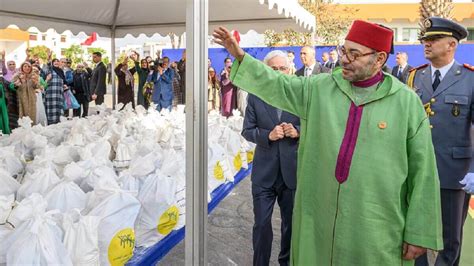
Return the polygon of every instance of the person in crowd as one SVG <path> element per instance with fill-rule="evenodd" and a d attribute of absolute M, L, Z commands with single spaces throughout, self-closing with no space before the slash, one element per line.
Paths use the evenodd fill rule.
<path fill-rule="evenodd" d="M 110 84 L 108 85 L 112 84 L 112 64 L 110 62 L 106 65 L 107 79 L 107 84 Z"/>
<path fill-rule="evenodd" d="M 119 63 L 115 68 L 115 73 L 118 79 L 118 103 L 122 103 L 125 105 L 131 102 L 134 109 L 135 108 L 134 95 L 134 75 L 136 71 L 136 67 L 128 68 L 128 57 L 126 56 L 123 62 Z"/>
<path fill-rule="evenodd" d="M 172 64 L 171 62 L 171 68 L 174 72 L 173 83 L 172 81 L 173 95 L 172 106 L 175 107 L 179 104 L 181 104 L 183 100 L 182 99 L 182 91 L 180 87 L 180 81 L 181 79 L 178 68 L 178 64 L 177 62 L 173 62 Z"/>
<path fill-rule="evenodd" d="M 256 148 L 252 170 L 252 191 L 254 215 L 253 237 L 253 265 L 270 265 L 270 259 L 272 248 L 273 233 L 272 228 L 272 216 L 274 204 L 277 200 L 280 209 L 281 221 L 281 247 L 278 259 L 280 265 L 289 265 L 292 223 L 292 216 L 296 186 L 296 173 L 298 144 L 300 132 L 300 119 L 294 115 L 271 106 L 252 94 L 249 94 L 247 107 L 244 118 L 242 136 L 247 140 L 256 144 Z M 286 53 L 280 50 L 274 50 L 266 55 L 263 62 L 274 70 L 289 75 L 290 62 Z"/>
<path fill-rule="evenodd" d="M 459 265 L 463 237 L 463 226 L 467 216 L 469 200 L 472 196 L 463 191 L 460 181 L 467 176 L 474 175 L 473 169 L 469 169 L 472 161 L 472 146 L 471 129 L 474 118 L 473 114 L 474 110 L 472 95 L 474 94 L 474 69 L 468 65 L 464 66 L 454 59 L 459 42 L 468 36 L 467 29 L 452 20 L 430 16 L 423 24 L 427 28 L 420 40 L 424 48 L 424 54 L 429 63 L 416 68 L 410 72 L 407 84 L 414 89 L 421 99 L 428 117 L 431 130 L 432 141 L 436 155 L 437 166 L 441 190 L 436 192 L 441 195 L 441 207 L 444 249 L 437 254 L 436 265 Z M 423 256 L 417 260 L 416 265 L 428 265 L 427 257 Z M 427 237 L 429 233 L 422 234 L 419 232 L 420 236 Z"/>
<path fill-rule="evenodd" d="M 332 49 L 329 53 L 330 59 L 330 67 L 331 71 L 335 69 L 336 67 L 340 67 L 341 65 L 339 61 L 339 57 L 338 53 L 336 49 Z"/>
<path fill-rule="evenodd" d="M 214 68 L 210 67 L 208 70 L 208 111 L 215 110 L 219 111 L 220 113 L 220 105 L 221 100 L 220 87 L 219 80 L 216 73 Z"/>
<path fill-rule="evenodd" d="M 76 69 L 73 74 L 73 84 L 71 88 L 73 94 L 80 105 L 79 108 L 73 110 L 73 117 L 88 117 L 89 103 L 91 101 L 90 86 L 90 74 L 85 68 L 84 64 L 80 63 L 76 65 Z"/>
<path fill-rule="evenodd" d="M 92 57 L 93 61 L 96 65 L 92 73 L 91 78 L 90 89 L 92 94 L 91 98 L 94 100 L 96 105 L 101 105 L 104 101 L 104 96 L 106 93 L 106 78 L 107 70 L 105 65 L 102 61 L 102 54 L 99 52 L 93 52 Z"/>
<path fill-rule="evenodd" d="M 89 75 L 89 77 L 92 76 L 92 72 L 93 72 L 92 68 L 89 67 L 88 63 L 84 61 L 85 62 L 82 62 L 83 67 L 84 65 L 84 70 L 86 70 Z"/>
<path fill-rule="evenodd" d="M 47 89 L 45 95 L 45 100 L 46 114 L 48 122 L 48 125 L 55 124 L 60 122 L 60 117 L 63 113 L 64 101 L 64 91 L 68 90 L 68 87 L 66 83 L 66 78 L 60 62 L 58 59 L 53 59 L 49 65 L 49 74 L 52 76 L 48 83 Z M 51 57 L 52 53 L 49 53 L 49 58 Z"/>
<path fill-rule="evenodd" d="M 230 64 L 232 63 L 232 59 L 228 57 L 227 56 L 224 60 L 224 65 L 231 63 Z M 225 69 L 224 67 L 223 71 L 224 73 Z"/>
<path fill-rule="evenodd" d="M 9 124 L 9 118 L 7 104 L 7 93 L 6 95 L 9 86 L 9 82 L 5 80 L 3 76 L 3 72 L 0 71 L 0 135 L 3 134 L 10 134 L 11 132 Z"/>
<path fill-rule="evenodd" d="M 186 51 L 185 49 L 182 53 L 182 57 L 180 61 L 178 63 L 178 72 L 180 76 L 180 86 L 182 98 L 182 102 L 181 100 L 180 104 L 185 104 L 186 100 Z"/>
<path fill-rule="evenodd" d="M 290 66 L 289 73 L 290 75 L 294 75 L 295 74 L 297 70 L 294 62 L 295 57 L 295 53 L 293 51 L 289 50 L 286 52 L 288 53 L 288 57 L 290 62 Z"/>
<path fill-rule="evenodd" d="M 154 87 L 152 96 L 152 100 L 155 105 L 157 110 L 160 111 L 164 108 L 171 110 L 172 106 L 173 94 L 172 82 L 174 77 L 174 71 L 168 67 L 169 65 L 169 57 L 165 57 L 157 63 L 155 67 L 155 70 L 150 73 L 147 79 L 147 82 L 154 82 Z"/>
<path fill-rule="evenodd" d="M 232 62 L 227 62 L 225 66 L 224 70 L 221 75 L 220 81 L 221 95 L 221 114 L 226 117 L 232 116 L 232 111 L 237 108 L 237 87 L 232 83 L 230 79 L 230 75 L 232 64 Z M 223 61 L 225 62 L 227 60 L 227 59 Z"/>
<path fill-rule="evenodd" d="M 212 61 L 209 57 L 208 60 L 208 69 L 212 67 Z"/>
<path fill-rule="evenodd" d="M 297 77 L 279 73 L 243 51 L 231 33 L 222 26 L 213 33 L 216 43 L 224 46 L 236 59 L 232 68 L 232 82 L 275 107 L 298 116 L 301 122 L 298 156 L 297 184 L 292 224 L 291 265 L 381 265 L 410 265 L 428 249 L 439 250 L 443 249 L 441 223 L 439 183 L 428 119 L 419 98 L 395 77 L 380 70 L 393 50 L 393 31 L 377 24 L 355 19 L 339 51 L 342 67 L 334 70 L 331 75 L 324 74 L 307 77 Z"/>
<path fill-rule="evenodd" d="M 296 76 L 305 76 L 305 77 L 322 73 L 327 73 L 331 70 L 321 65 L 322 64 L 318 62 L 317 63 L 315 55 L 316 56 L 314 47 L 310 46 L 303 46 L 300 52 L 300 57 L 302 64 L 303 62 L 303 67 L 296 71 Z"/>
<path fill-rule="evenodd" d="M 66 80 L 66 84 L 68 87 L 72 86 L 73 82 L 73 69 L 71 68 L 72 64 L 72 61 L 69 59 L 65 58 L 61 58 L 60 60 L 61 66 L 64 72 Z"/>
<path fill-rule="evenodd" d="M 148 109 L 148 104 L 145 100 L 143 91 L 143 87 L 145 84 L 150 71 L 148 61 L 144 59 L 139 60 L 139 56 L 136 52 L 131 55 L 131 58 L 134 62 L 135 66 L 135 70 L 138 75 L 138 79 L 137 100 L 137 105 L 141 105 L 142 106 L 146 109 Z"/>
<path fill-rule="evenodd" d="M 37 99 L 36 94 L 37 92 L 41 92 L 43 89 L 40 84 L 40 78 L 39 73 L 34 72 L 32 66 L 29 62 L 25 62 L 21 64 L 20 69 L 15 75 L 12 79 L 12 83 L 14 84 L 18 99 L 19 117 L 29 117 L 32 121 L 34 126 L 37 123 L 36 118 L 36 103 Z"/>
<path fill-rule="evenodd" d="M 2 69 L 3 77 L 6 81 L 10 82 L 18 70 L 17 70 L 15 61 L 11 60 L 5 63 L 5 52 L 4 50 L 0 52 L 0 62 Z"/>
<path fill-rule="evenodd" d="M 330 62 L 331 64 L 329 54 L 328 52 L 323 52 L 321 56 L 322 64 L 325 67 L 330 69 Z"/>
<path fill-rule="evenodd" d="M 397 65 L 392 70 L 391 74 L 398 78 L 401 82 L 406 83 L 409 72 L 409 71 L 413 69 L 413 67 L 408 64 L 408 56 L 406 52 L 398 52 L 396 55 L 396 61 Z"/>
<path fill-rule="evenodd" d="M 145 59 L 148 63 L 150 65 L 151 62 L 153 62 L 153 58 L 150 56 L 146 56 Z"/>

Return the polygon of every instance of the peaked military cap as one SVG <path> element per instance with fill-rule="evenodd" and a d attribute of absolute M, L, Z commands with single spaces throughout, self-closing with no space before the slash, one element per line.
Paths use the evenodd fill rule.
<path fill-rule="evenodd" d="M 426 31 L 420 39 L 421 40 L 432 37 L 443 37 L 450 36 L 455 38 L 459 41 L 467 37 L 468 33 L 465 27 L 451 20 L 443 18 L 437 17 L 431 17 L 427 19 L 423 22 L 426 29 Z"/>

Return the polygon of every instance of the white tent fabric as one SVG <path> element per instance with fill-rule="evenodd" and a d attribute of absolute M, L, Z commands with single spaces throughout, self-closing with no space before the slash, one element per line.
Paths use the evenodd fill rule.
<path fill-rule="evenodd" d="M 186 13 L 186 0 L 60 0 L 0 0 L 0 28 L 5 28 L 10 25 L 15 25 L 24 31 L 33 26 L 42 32 L 52 28 L 59 32 L 70 30 L 73 34 L 97 32 L 101 37 L 112 37 L 112 32 L 115 28 L 115 37 L 119 38 L 129 34 L 136 36 L 140 34 L 152 35 L 158 33 L 164 36 L 171 32 L 180 35 L 185 31 Z M 262 32 L 267 29 L 279 31 L 290 28 L 300 31 L 315 31 L 315 17 L 299 5 L 296 0 L 209 0 L 209 28 L 220 25 L 245 33 L 252 29 L 258 32 Z"/>

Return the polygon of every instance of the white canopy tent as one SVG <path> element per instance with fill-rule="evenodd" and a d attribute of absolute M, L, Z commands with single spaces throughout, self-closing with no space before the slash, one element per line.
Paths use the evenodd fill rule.
<path fill-rule="evenodd" d="M 300 31 L 315 31 L 315 17 L 301 7 L 296 0 L 146 0 L 4 0 L 0 0 L 0 29 L 13 25 L 25 30 L 33 26 L 42 31 L 52 28 L 59 32 L 70 30 L 73 34 L 97 32 L 101 37 L 111 37 L 112 68 L 115 62 L 115 38 L 131 34 L 135 37 L 142 33 L 150 36 L 156 33 L 165 35 L 171 32 L 179 35 L 186 31 L 187 65 L 186 85 L 188 89 L 186 104 L 186 265 L 207 265 L 206 236 L 207 226 L 207 90 L 199 88 L 207 88 L 207 68 L 200 67 L 207 65 L 208 27 L 222 26 L 242 32 L 246 32 L 252 29 L 259 32 L 269 29 L 279 31 L 290 28 Z M 113 81 L 113 102 L 115 105 L 115 85 Z"/>

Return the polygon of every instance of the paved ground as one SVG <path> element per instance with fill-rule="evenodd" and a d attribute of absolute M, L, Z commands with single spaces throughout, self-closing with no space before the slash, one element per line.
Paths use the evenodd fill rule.
<path fill-rule="evenodd" d="M 230 265 L 252 265 L 252 244 L 251 235 L 253 223 L 253 214 L 250 177 L 247 177 L 228 195 L 213 212 L 209 218 L 208 257 L 209 265 L 217 265 L 221 266 Z M 274 238 L 272 248 L 272 252 L 271 265 L 278 265 L 277 259 L 279 250 L 280 234 L 279 230 L 281 221 L 278 205 L 276 205 L 273 217 L 273 224 Z M 159 265 L 184 265 L 184 240 L 170 252 L 162 261 Z"/>

